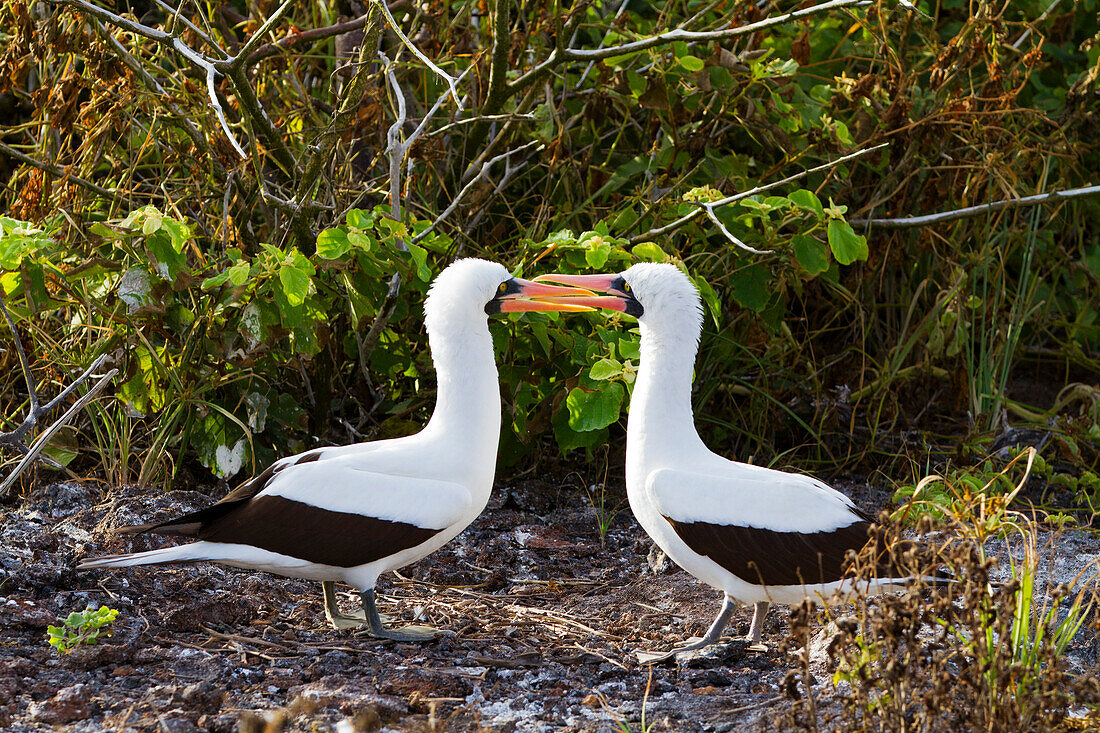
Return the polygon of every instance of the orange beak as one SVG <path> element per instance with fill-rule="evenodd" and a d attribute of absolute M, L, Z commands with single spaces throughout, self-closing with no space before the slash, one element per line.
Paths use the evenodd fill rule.
<path fill-rule="evenodd" d="M 512 282 L 519 289 L 499 298 L 499 312 L 563 311 L 568 312 L 582 312 L 595 310 L 594 308 L 578 301 L 594 294 L 590 290 L 571 287 L 563 287 L 525 280 L 520 278 L 514 278 Z"/>
<path fill-rule="evenodd" d="M 610 295 L 599 296 L 591 292 L 585 295 L 570 298 L 570 302 L 580 305 L 586 306 L 590 309 L 602 308 L 625 312 L 629 302 L 629 296 L 613 284 L 620 279 L 620 274 L 568 275 L 557 273 L 541 275 L 534 279 L 538 282 L 549 281 L 573 286 L 582 290 L 609 293 Z"/>

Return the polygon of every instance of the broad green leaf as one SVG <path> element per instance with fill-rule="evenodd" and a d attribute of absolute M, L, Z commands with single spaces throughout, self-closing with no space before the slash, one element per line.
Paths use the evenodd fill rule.
<path fill-rule="evenodd" d="M 250 263 L 246 261 L 241 261 L 227 270 L 229 279 L 235 287 L 241 287 L 246 283 L 249 277 L 251 269 Z"/>
<path fill-rule="evenodd" d="M 609 67 L 613 67 L 621 65 L 624 62 L 636 56 L 642 52 L 638 51 L 629 53 L 611 56 L 603 59 L 602 63 Z"/>
<path fill-rule="evenodd" d="M 622 373 L 622 364 L 616 360 L 604 358 L 593 364 L 589 371 L 589 377 L 594 380 L 609 380 Z"/>
<path fill-rule="evenodd" d="M 168 233 L 173 248 L 177 253 L 181 252 L 187 241 L 191 238 L 191 233 L 187 225 L 166 217 L 162 221 L 161 229 Z"/>
<path fill-rule="evenodd" d="M 207 278 L 202 281 L 201 286 L 202 290 L 209 290 L 224 285 L 229 279 L 231 270 L 227 269 L 215 275 Z"/>
<path fill-rule="evenodd" d="M 824 209 L 818 196 L 811 191 L 804 189 L 800 189 L 793 192 L 788 196 L 789 200 L 804 209 L 812 211 L 820 218 L 824 218 Z"/>
<path fill-rule="evenodd" d="M 611 250 L 611 246 L 604 241 L 602 237 L 593 237 L 589 242 L 589 247 L 585 252 L 585 258 L 589 266 L 594 269 L 602 269 L 607 260 Z"/>
<path fill-rule="evenodd" d="M 584 448 L 590 448 L 607 443 L 607 428 L 590 431 L 577 431 L 570 426 L 570 414 L 568 409 L 561 409 L 552 417 L 552 423 L 558 445 L 563 454 L 568 451 Z"/>
<path fill-rule="evenodd" d="M 716 326 L 720 326 L 721 310 L 721 306 L 718 297 L 711 285 L 701 276 L 693 277 L 693 281 L 697 287 L 704 302 Z"/>
<path fill-rule="evenodd" d="M 690 72 L 696 72 L 701 70 L 704 68 L 705 64 L 703 60 L 693 55 L 688 55 L 682 56 L 677 59 L 680 65 Z"/>
<path fill-rule="evenodd" d="M 762 310 L 768 304 L 768 286 L 770 279 L 770 270 L 760 265 L 754 264 L 735 273 L 732 277 L 733 286 L 732 293 L 736 301 L 743 306 L 758 312 Z"/>
<path fill-rule="evenodd" d="M 347 232 L 347 239 L 351 245 L 359 249 L 368 251 L 371 249 L 372 243 L 368 234 L 358 230 L 351 230 Z"/>
<path fill-rule="evenodd" d="M 621 337 L 618 342 L 618 347 L 619 355 L 624 359 L 636 359 L 640 357 L 640 343 L 636 336 L 631 336 Z"/>
<path fill-rule="evenodd" d="M 869 254 L 866 239 L 863 235 L 857 235 L 848 223 L 840 219 L 831 219 L 828 225 L 828 239 L 831 251 L 838 262 L 843 265 L 848 265 L 857 260 L 866 260 Z"/>
<path fill-rule="evenodd" d="M 186 269 L 186 256 L 182 251 L 176 249 L 169 234 L 158 230 L 147 237 L 145 241 L 146 248 L 155 261 L 155 268 L 158 275 L 169 282 L 175 282 L 177 276 Z"/>
<path fill-rule="evenodd" d="M 644 242 L 636 245 L 631 249 L 631 253 L 634 257 L 649 261 L 658 262 L 664 262 L 668 260 L 666 253 L 657 245 L 651 242 Z"/>
<path fill-rule="evenodd" d="M 797 234 L 792 237 L 792 247 L 798 264 L 810 275 L 816 275 L 828 269 L 829 264 L 828 251 L 824 243 L 809 235 L 803 234 Z"/>
<path fill-rule="evenodd" d="M 576 431 L 586 432 L 604 428 L 618 419 L 624 394 L 623 386 L 616 382 L 610 382 L 605 388 L 594 391 L 586 391 L 580 388 L 573 388 L 567 397 L 566 402 L 569 413 L 569 427 Z"/>
<path fill-rule="evenodd" d="M 407 244 L 409 253 L 415 264 L 417 276 L 421 281 L 427 283 L 432 279 L 432 274 L 430 269 L 427 265 L 427 251 L 423 248 L 416 244 L 410 242 Z"/>
<path fill-rule="evenodd" d="M 313 265 L 296 249 L 292 249 L 279 268 L 279 280 L 288 304 L 292 307 L 302 305 L 308 295 L 311 282 L 315 271 Z"/>
<path fill-rule="evenodd" d="M 368 212 L 358 209 L 352 209 L 347 212 L 345 219 L 348 226 L 358 229 L 367 229 L 373 226 L 377 216 L 374 212 Z"/>
<path fill-rule="evenodd" d="M 347 230 L 341 227 L 324 230 L 317 236 L 316 249 L 318 255 L 327 259 L 338 259 L 347 253 L 351 247 Z"/>

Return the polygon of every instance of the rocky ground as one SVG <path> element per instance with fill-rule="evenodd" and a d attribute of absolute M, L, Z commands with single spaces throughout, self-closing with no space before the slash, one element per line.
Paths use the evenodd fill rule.
<path fill-rule="evenodd" d="M 799 666 L 793 654 L 778 650 L 787 628 L 786 609 L 772 610 L 765 628 L 769 652 L 751 652 L 736 640 L 696 659 L 650 667 L 635 663 L 636 649 L 662 649 L 704 631 L 719 607 L 720 595 L 673 567 L 654 570 L 653 546 L 623 506 L 602 538 L 591 498 L 582 489 L 561 489 L 544 479 L 499 487 L 489 510 L 448 547 L 380 584 L 380 608 L 400 622 L 426 623 L 446 631 L 438 640 L 421 646 L 380 641 L 331 630 L 325 620 L 318 584 L 211 565 L 78 572 L 72 569 L 81 557 L 161 546 L 167 538 L 110 536 L 110 528 L 155 520 L 207 505 L 217 498 L 196 492 L 160 492 L 121 487 L 102 495 L 98 486 L 66 483 L 41 488 L 4 513 L 0 536 L 0 728 L 13 731 L 65 730 L 254 731 L 641 731 L 642 713 L 653 730 L 697 731 L 774 730 L 793 704 L 783 693 L 786 674 Z M 61 655 L 46 643 L 46 626 L 88 605 L 119 609 L 110 639 Z M 1047 562 L 1061 574 L 1076 572 L 1100 554 L 1100 542 L 1081 533 L 1073 541 L 1050 544 Z M 860 487 L 843 487 L 867 508 L 880 507 L 885 497 Z M 831 689 L 821 659 L 815 662 L 816 695 L 827 705 Z M 1075 645 L 1079 665 L 1096 665 L 1094 639 Z M 730 625 L 730 634 L 747 632 L 751 610 L 743 608 Z M 349 592 L 343 599 L 351 609 L 358 599 Z"/>

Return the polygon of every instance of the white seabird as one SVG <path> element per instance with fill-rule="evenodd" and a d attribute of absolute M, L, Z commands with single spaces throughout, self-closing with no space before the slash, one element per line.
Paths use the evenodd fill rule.
<path fill-rule="evenodd" d="M 151 564 L 207 561 L 322 582 L 327 619 L 338 629 L 364 626 L 375 637 L 403 640 L 429 639 L 437 632 L 424 626 L 393 630 L 383 627 L 373 598 L 377 576 L 425 557 L 457 535 L 479 515 L 487 503 L 492 488 L 501 423 L 500 391 L 487 315 L 496 312 L 582 310 L 591 308 L 553 302 L 553 297 L 587 293 L 513 278 L 501 264 L 468 258 L 450 265 L 434 280 L 425 304 L 425 324 L 437 376 L 437 401 L 433 415 L 422 432 L 402 438 L 311 450 L 279 460 L 212 506 L 172 520 L 127 528 L 124 533 L 150 532 L 195 538 L 197 542 L 144 552 L 85 560 L 77 569 L 126 567 Z M 364 610 L 361 616 L 344 615 L 337 607 L 334 585 L 338 580 L 358 589 Z"/>
<path fill-rule="evenodd" d="M 606 293 L 602 296 L 570 298 L 571 302 L 621 311 L 638 318 L 641 336 L 639 370 L 632 392 L 627 426 L 626 479 L 629 503 L 639 523 L 666 555 L 691 574 L 724 593 L 723 608 L 703 638 L 662 655 L 639 655 L 646 661 L 660 661 L 680 652 L 702 648 L 718 641 L 737 602 L 755 604 L 748 637 L 754 649 L 761 649 L 762 624 L 770 603 L 795 604 L 807 598 L 824 599 L 851 590 L 845 559 L 849 550 L 858 551 L 867 543 L 872 518 L 855 506 L 848 497 L 810 476 L 731 461 L 708 450 L 695 429 L 690 386 L 704 316 L 698 291 L 687 276 L 672 264 L 641 263 L 619 274 L 585 275 L 545 275 L 535 278 Z M 867 590 L 879 592 L 903 583 L 905 578 L 882 578 Z"/>

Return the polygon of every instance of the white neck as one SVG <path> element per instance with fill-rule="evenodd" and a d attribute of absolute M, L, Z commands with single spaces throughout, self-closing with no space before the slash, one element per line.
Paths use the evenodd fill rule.
<path fill-rule="evenodd" d="M 472 468 L 476 474 L 488 473 L 489 484 L 495 469 L 496 455 L 501 425 L 501 409 L 498 376 L 494 358 L 492 341 L 486 322 L 470 323 L 449 321 L 436 328 L 429 327 L 429 342 L 437 376 L 437 400 L 433 415 L 421 435 L 446 447 L 448 456 L 465 475 Z"/>
<path fill-rule="evenodd" d="M 692 372 L 698 347 L 698 333 L 687 333 L 670 329 L 658 332 L 641 323 L 640 368 L 632 394 L 628 420 L 627 457 L 628 471 L 645 468 L 640 463 L 643 456 L 649 468 L 654 463 L 681 456 L 686 452 L 706 450 L 695 428 L 691 399 Z"/>
<path fill-rule="evenodd" d="M 500 430 L 501 415 L 499 385 L 491 337 L 485 324 L 478 328 L 474 328 L 460 334 L 453 332 L 441 334 L 430 340 L 430 346 L 437 377 L 437 398 L 435 410 L 427 427 L 476 439 L 484 436 L 487 431 L 495 433 L 493 445 Z"/>

